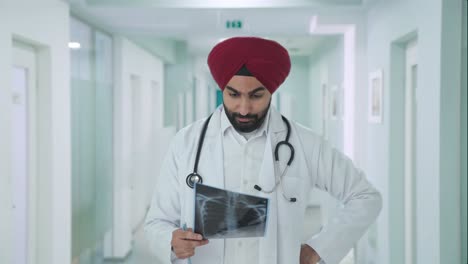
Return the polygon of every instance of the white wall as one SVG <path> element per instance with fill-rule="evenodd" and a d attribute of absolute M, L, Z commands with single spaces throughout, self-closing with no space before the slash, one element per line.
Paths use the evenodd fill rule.
<path fill-rule="evenodd" d="M 309 58 L 310 63 L 309 74 L 309 94 L 309 121 L 312 128 L 318 135 L 323 135 L 324 129 L 324 125 L 322 121 L 323 112 L 327 111 L 326 121 L 325 125 L 328 132 L 328 139 L 333 146 L 343 151 L 343 117 L 339 110 L 337 119 L 331 119 L 331 110 L 330 106 L 332 87 L 334 86 L 338 88 L 337 92 L 339 97 L 341 92 L 341 98 L 338 99 L 339 108 L 343 109 L 343 82 L 344 78 L 343 73 L 344 61 L 343 52 L 344 50 L 342 38 L 334 37 L 324 43 L 315 55 Z M 322 101 L 322 84 L 327 84 L 328 99 L 325 107 Z"/>
<path fill-rule="evenodd" d="M 113 250 L 110 257 L 122 258 L 126 256 L 131 250 L 132 231 L 144 217 L 152 194 L 154 180 L 159 170 L 161 160 L 166 148 L 167 137 L 171 137 L 171 132 L 162 131 L 164 94 L 164 67 L 162 61 L 124 38 L 115 35 L 114 41 L 115 45 L 115 94 L 114 109 L 115 121 L 114 125 L 115 137 L 115 157 L 114 180 L 115 184 L 114 199 Z M 134 142 L 132 132 L 132 114 L 133 93 L 130 80 L 132 75 L 140 77 L 141 90 L 137 93 L 139 97 L 136 101 L 141 102 L 139 121 L 140 133 Z M 152 101 L 151 81 L 157 81 L 161 87 L 160 92 L 156 97 L 156 101 Z"/>
<path fill-rule="evenodd" d="M 38 176 L 41 180 L 38 186 L 39 221 L 37 257 L 37 263 L 61 264 L 70 262 L 71 237 L 71 202 L 70 183 L 71 179 L 70 158 L 70 87 L 69 51 L 67 45 L 69 37 L 69 16 L 68 5 L 62 1 L 51 0 L 44 3 L 28 3 L 29 7 L 25 8 L 23 2 L 9 1 L 0 3 L 0 72 L 5 73 L 0 75 L 0 132 L 0 205 L 0 259 L 0 263 L 11 263 L 12 241 L 11 203 L 10 152 L 10 136 L 4 131 L 10 131 L 10 79 L 13 37 L 37 48 L 38 54 L 39 103 L 38 118 L 39 131 L 38 138 L 40 145 L 39 159 L 40 167 Z"/>
<path fill-rule="evenodd" d="M 313 54 L 309 59 L 309 85 L 308 83 L 309 91 L 309 126 L 317 135 L 322 135 L 323 131 L 323 125 L 322 118 L 323 114 L 322 97 L 322 93 L 320 73 L 320 64 L 318 63 L 320 59 L 320 54 Z"/>
<path fill-rule="evenodd" d="M 166 102 L 171 102 L 170 104 L 166 104 L 164 108 L 164 126 L 173 126 L 178 128 L 178 119 L 179 113 L 181 117 L 185 116 L 178 111 L 178 98 L 180 93 L 184 93 L 188 90 L 192 88 L 193 74 L 193 66 L 187 50 L 186 44 L 182 43 L 177 43 L 176 48 L 178 57 L 175 64 L 166 64 L 164 73 L 165 83 L 165 93 L 164 98 Z M 184 122 L 181 120 L 182 127 Z"/>
<path fill-rule="evenodd" d="M 195 88 L 195 112 L 194 121 L 206 117 L 214 110 L 210 107 L 213 103 L 209 100 L 214 96 L 210 96 L 210 93 L 213 94 L 216 92 L 210 87 L 209 87 L 211 75 L 210 74 L 207 62 L 207 56 L 202 56 L 193 58 L 193 69 L 194 77 L 196 81 Z"/>
<path fill-rule="evenodd" d="M 467 159 L 467 89 L 467 25 L 467 13 L 468 5 L 467 1 L 463 1 L 463 9 L 462 44 L 462 64 L 461 73 L 462 77 L 461 88 L 461 114 L 460 118 L 461 122 L 461 129 L 460 133 L 461 143 L 461 155 L 460 159 L 461 163 L 461 201 L 462 215 L 461 220 L 462 226 L 462 263 L 468 263 L 468 254 L 467 250 L 463 250 L 467 248 L 467 227 L 466 223 L 468 222 L 467 217 L 467 190 L 468 186 L 467 182 L 468 178 L 467 171 L 467 163 L 465 162 Z"/>
<path fill-rule="evenodd" d="M 462 3 L 457 1 L 431 1 L 414 0 L 410 1 L 379 1 L 369 11 L 367 24 L 368 40 L 368 72 L 381 67 L 384 73 L 384 108 L 383 124 L 367 126 L 367 159 L 365 163 L 366 171 L 373 175 L 378 175 L 376 183 L 383 196 L 384 206 L 378 221 L 378 243 L 380 251 L 378 257 L 379 263 L 398 263 L 401 258 L 400 242 L 395 237 L 393 215 L 399 211 L 398 205 L 392 204 L 392 199 L 401 197 L 400 189 L 389 189 L 393 181 L 403 175 L 389 175 L 389 153 L 391 149 L 389 139 L 393 128 L 389 125 L 390 115 L 398 109 L 390 109 L 392 97 L 390 91 L 399 87 L 391 87 L 391 44 L 413 32 L 417 32 L 419 46 L 418 85 L 417 97 L 418 103 L 416 128 L 417 132 L 416 186 L 417 214 L 416 232 L 417 246 L 416 258 L 418 263 L 459 263 L 460 249 L 460 238 L 455 235 L 452 239 L 441 239 L 447 235 L 452 236 L 455 230 L 460 228 L 459 220 L 449 221 L 441 213 L 445 210 L 456 215 L 460 208 L 459 203 L 448 204 L 457 196 L 458 190 L 448 192 L 448 186 L 453 187 L 454 181 L 458 176 L 444 166 L 446 157 L 453 157 L 448 150 L 441 147 L 444 140 L 443 135 L 451 135 L 450 130 L 457 131 L 455 121 L 444 122 L 445 119 L 453 120 L 448 115 L 449 111 L 457 109 L 456 94 L 452 90 L 459 86 L 452 86 L 452 81 L 459 80 L 459 72 L 456 67 L 451 69 L 458 73 L 453 75 L 442 70 L 449 65 L 443 63 L 447 55 L 452 59 L 454 54 L 449 51 L 461 52 L 448 44 L 458 40 L 449 34 L 443 38 L 442 30 L 453 30 L 453 24 L 442 25 L 443 17 L 451 14 L 455 17 L 456 6 Z M 357 98 L 357 105 L 367 105 L 367 96 Z M 442 2 L 451 6 L 442 11 Z M 368 116 L 362 111 L 356 115 Z M 456 142 L 447 142 L 451 146 Z M 450 75 L 452 80 L 446 79 Z M 450 99 L 452 103 L 454 109 L 450 105 Z M 455 164 L 458 157 L 454 157 Z"/>
<path fill-rule="evenodd" d="M 279 95 L 280 103 L 279 107 L 281 112 L 287 117 L 292 119 L 300 123 L 305 126 L 309 126 L 309 100 L 308 102 L 309 94 L 309 77 L 308 73 L 309 69 L 309 62 L 307 57 L 303 56 L 304 57 L 291 57 L 291 71 L 288 77 L 278 90 L 276 91 Z M 289 109 L 285 109 L 286 107 L 290 108 L 291 113 L 287 113 Z M 290 106 L 284 105 L 286 102 L 290 103 Z M 290 118 L 287 114 L 291 114 Z"/>
<path fill-rule="evenodd" d="M 466 251 L 466 248 L 461 248 L 461 225 L 467 226 L 467 223 L 461 223 L 461 195 L 459 186 L 461 182 L 460 175 L 460 162 L 466 162 L 466 159 L 460 160 L 461 149 L 460 134 L 461 130 L 460 126 L 461 86 L 462 40 L 462 27 L 460 26 L 462 22 L 462 1 L 445 1 L 441 0 L 441 29 L 440 36 L 441 40 L 440 55 L 440 81 L 439 85 L 440 105 L 440 112 L 439 116 L 440 120 L 440 155 L 439 160 L 440 166 L 439 170 L 440 198 L 439 204 L 440 208 L 440 221 L 439 225 L 440 233 L 440 263 L 454 263 L 461 262 L 461 250 Z"/>

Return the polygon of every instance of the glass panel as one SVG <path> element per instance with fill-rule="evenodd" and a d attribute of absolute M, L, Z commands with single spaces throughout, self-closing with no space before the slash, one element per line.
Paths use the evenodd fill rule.
<path fill-rule="evenodd" d="M 102 245 L 106 233 L 111 231 L 112 225 L 113 199 L 113 134 L 112 51 L 112 38 L 100 32 L 95 31 L 91 27 L 76 19 L 71 18 L 70 41 L 80 43 L 80 49 L 70 49 L 71 55 L 72 148 L 72 258 L 80 263 L 91 263 L 89 257 L 96 255 L 95 250 L 97 245 Z"/>
<path fill-rule="evenodd" d="M 113 212 L 112 208 L 113 202 L 113 123 L 113 76 L 112 71 L 113 67 L 112 52 L 112 38 L 100 32 L 95 32 L 95 74 L 96 78 L 95 87 L 95 134 L 96 142 L 95 146 L 96 158 L 95 176 L 96 196 L 96 234 L 101 241 L 106 232 L 110 232 L 112 224 Z"/>

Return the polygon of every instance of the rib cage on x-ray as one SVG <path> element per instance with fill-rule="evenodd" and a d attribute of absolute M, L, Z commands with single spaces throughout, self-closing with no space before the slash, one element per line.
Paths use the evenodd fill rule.
<path fill-rule="evenodd" d="M 197 185 L 195 195 L 195 232 L 202 234 L 204 238 L 228 238 L 251 237 L 257 237 L 264 236 L 267 218 L 268 203 L 268 199 L 264 198 L 232 192 L 203 185 Z"/>

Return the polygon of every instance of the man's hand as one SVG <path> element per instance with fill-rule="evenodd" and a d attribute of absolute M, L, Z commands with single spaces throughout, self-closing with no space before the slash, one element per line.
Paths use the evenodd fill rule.
<path fill-rule="evenodd" d="M 180 259 L 185 259 L 190 257 L 195 254 L 195 248 L 201 246 L 208 244 L 209 240 L 203 240 L 202 236 L 193 232 L 191 228 L 186 231 L 179 229 L 173 231 L 172 235 L 172 239 L 171 243 L 172 249 L 176 256 Z"/>
<path fill-rule="evenodd" d="M 316 264 L 320 261 L 320 257 L 316 251 L 308 245 L 307 244 L 303 244 L 302 246 L 301 244 L 300 259 L 300 264 Z"/>

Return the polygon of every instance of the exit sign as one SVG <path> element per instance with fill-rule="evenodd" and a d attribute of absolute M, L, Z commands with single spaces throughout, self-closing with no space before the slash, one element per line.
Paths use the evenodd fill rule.
<path fill-rule="evenodd" d="M 241 29 L 243 24 L 241 20 L 227 20 L 226 23 L 226 28 L 229 29 Z"/>

